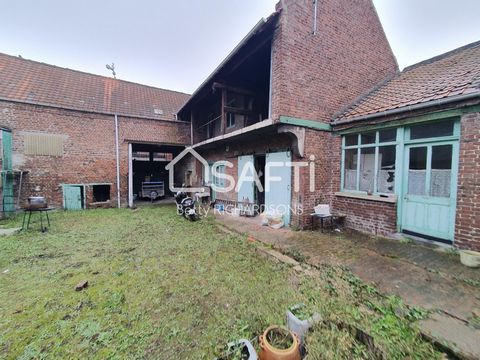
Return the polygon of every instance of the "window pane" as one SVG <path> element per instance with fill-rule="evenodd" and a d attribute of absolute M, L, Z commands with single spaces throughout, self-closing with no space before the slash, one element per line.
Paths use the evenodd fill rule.
<path fill-rule="evenodd" d="M 366 133 L 361 135 L 361 144 L 371 144 L 375 143 L 376 137 L 376 132 L 369 132 L 371 133 Z"/>
<path fill-rule="evenodd" d="M 357 168 L 357 149 L 351 149 L 349 150 L 345 150 L 345 162 L 344 166 L 345 170 L 344 177 L 344 189 L 349 190 L 356 190 Z"/>
<path fill-rule="evenodd" d="M 387 146 L 379 147 L 378 166 L 377 192 L 382 193 L 394 193 L 395 177 L 395 170 L 396 150 L 396 146 L 392 145 L 393 146 Z"/>
<path fill-rule="evenodd" d="M 354 134 L 356 135 L 349 135 L 345 137 L 345 145 L 347 146 L 351 146 L 358 145 L 358 134 Z"/>
<path fill-rule="evenodd" d="M 432 146 L 432 157 L 430 189 L 430 195 L 437 197 L 450 197 L 451 174 L 452 162 L 452 145 L 444 145 L 440 146 Z"/>
<path fill-rule="evenodd" d="M 427 147 L 418 147 L 410 149 L 409 169 L 408 178 L 408 194 L 415 195 L 425 195 L 426 185 L 426 176 L 427 154 Z"/>
<path fill-rule="evenodd" d="M 448 120 L 444 121 L 431 123 L 412 126 L 410 129 L 410 137 L 412 140 L 419 139 L 436 137 L 451 136 L 453 135 L 454 125 L 454 120 Z"/>
<path fill-rule="evenodd" d="M 396 129 L 390 129 L 386 130 L 383 130 L 379 132 L 379 141 L 382 142 L 391 142 L 396 141 L 396 137 L 397 131 Z"/>
<path fill-rule="evenodd" d="M 360 188 L 359 190 L 363 191 L 367 191 L 374 192 L 374 180 L 375 158 L 375 147 L 369 148 L 361 149 L 360 162 Z"/>

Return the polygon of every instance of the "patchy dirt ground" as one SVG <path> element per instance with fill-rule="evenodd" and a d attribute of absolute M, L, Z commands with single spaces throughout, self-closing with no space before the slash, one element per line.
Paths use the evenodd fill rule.
<path fill-rule="evenodd" d="M 306 340 L 309 359 L 372 358 L 371 351 L 340 323 L 349 324 L 373 336 L 376 345 L 387 358 L 435 358 L 442 355 L 420 338 L 415 323 L 427 315 L 422 309 L 405 307 L 398 297 L 381 295 L 374 287 L 365 284 L 342 267 L 324 265 L 313 275 L 298 273 L 290 266 L 273 262 L 259 255 L 246 237 L 221 232 L 213 218 L 191 223 L 177 216 L 172 206 L 152 206 L 136 210 L 95 210 L 52 214 L 52 228 L 43 235 L 32 226 L 28 232 L 0 239 L 0 358 L 126 358 L 209 359 L 221 355 L 226 343 L 239 338 L 255 339 L 269 324 L 284 324 L 285 309 L 297 303 L 305 303 L 309 312 L 318 312 L 324 320 Z M 88 281 L 88 286 L 76 292 L 75 287 L 83 281 Z M 18 218 L 7 225 L 18 223 Z"/>

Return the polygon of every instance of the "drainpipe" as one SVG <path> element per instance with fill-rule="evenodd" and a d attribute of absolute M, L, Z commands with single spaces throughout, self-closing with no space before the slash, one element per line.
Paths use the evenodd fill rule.
<path fill-rule="evenodd" d="M 118 118 L 117 114 L 114 115 L 115 121 L 115 139 L 116 161 L 116 177 L 117 199 L 117 207 L 119 208 L 121 207 L 120 192 L 120 168 L 119 147 L 119 135 Z"/>

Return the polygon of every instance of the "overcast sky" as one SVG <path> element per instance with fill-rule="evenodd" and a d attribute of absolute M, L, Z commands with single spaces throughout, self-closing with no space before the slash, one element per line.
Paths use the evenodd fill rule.
<path fill-rule="evenodd" d="M 109 76 L 104 64 L 115 62 L 118 76 L 122 79 L 190 93 L 200 84 L 258 21 L 273 12 L 276 0 L 105 0 L 0 0 L 0 52 L 70 68 Z M 480 40 L 480 0 L 373 0 L 394 52 L 401 68 L 474 41 Z"/>

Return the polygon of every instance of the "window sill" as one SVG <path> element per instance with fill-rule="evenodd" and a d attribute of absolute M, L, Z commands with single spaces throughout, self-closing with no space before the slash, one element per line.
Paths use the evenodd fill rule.
<path fill-rule="evenodd" d="M 337 192 L 336 191 L 335 196 L 342 197 L 353 198 L 365 200 L 381 202 L 390 203 L 396 203 L 397 201 L 397 197 L 396 195 L 392 195 L 387 197 L 383 197 L 378 195 L 370 195 L 357 193 L 345 192 Z"/>

